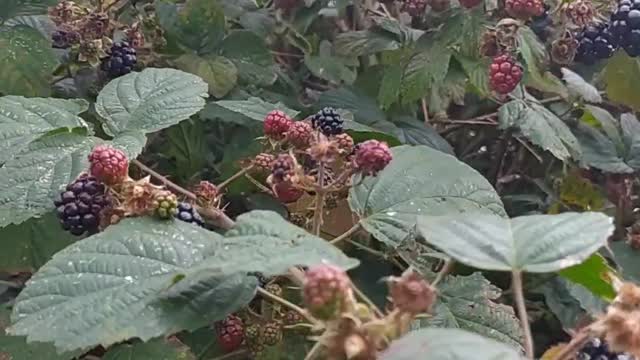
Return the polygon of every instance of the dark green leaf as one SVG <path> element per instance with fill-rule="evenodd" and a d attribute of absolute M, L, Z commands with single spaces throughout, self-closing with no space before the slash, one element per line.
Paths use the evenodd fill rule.
<path fill-rule="evenodd" d="M 125 131 L 141 131 L 146 133 L 156 131 L 175 124 L 195 114 L 204 107 L 207 94 L 207 84 L 197 76 L 174 69 L 147 68 L 141 72 L 136 72 L 117 78 L 106 85 L 99 94 L 95 104 L 96 112 L 104 119 L 103 128 L 110 135 L 114 136 Z"/>
<path fill-rule="evenodd" d="M 52 257 L 51 256 L 77 240 L 78 239 L 62 229 L 55 214 L 51 212 L 38 219 L 33 218 L 19 225 L 9 225 L 0 229 L 0 269 L 7 271 L 33 271 L 39 268 Z"/>
<path fill-rule="evenodd" d="M 580 144 L 567 125 L 553 113 L 540 104 L 534 103 L 529 103 L 519 100 L 514 100 L 500 107 L 498 116 L 500 128 L 504 129 L 512 127 L 516 128 L 534 144 L 550 152 L 557 158 L 565 161 L 572 157 L 580 157 L 581 151 Z"/>
<path fill-rule="evenodd" d="M 352 84 L 356 78 L 356 73 L 348 67 L 340 58 L 329 55 L 318 55 L 320 56 L 307 55 L 305 58 L 305 64 L 314 76 L 339 84 L 345 83 L 346 84 Z"/>
<path fill-rule="evenodd" d="M 618 149 L 613 141 L 596 129 L 585 124 L 579 124 L 572 129 L 580 143 L 582 150 L 582 161 L 585 165 L 596 168 L 609 173 L 630 173 L 634 171 L 622 158 L 618 153 Z"/>
<path fill-rule="evenodd" d="M 413 232 L 418 215 L 425 214 L 442 215 L 483 209 L 501 215 L 505 214 L 502 204 L 498 195 L 485 178 L 470 167 L 452 156 L 425 146 L 400 146 L 392 149 L 393 161 L 375 177 L 355 178 L 349 196 L 350 207 L 360 218 L 361 225 L 377 239 L 391 246 L 397 246 Z M 429 164 L 425 166 L 415 166 L 418 164 Z"/>
<path fill-rule="evenodd" d="M 252 32 L 243 30 L 238 30 L 230 33 L 223 41 L 220 45 L 219 51 L 221 55 L 229 59 L 236 65 L 241 82 L 253 85 L 272 85 L 276 80 L 275 65 L 270 51 L 264 39 Z"/>
<path fill-rule="evenodd" d="M 560 79 L 551 73 L 542 69 L 546 67 L 549 61 L 545 45 L 539 39 L 535 33 L 527 26 L 523 26 L 518 28 L 517 37 L 520 52 L 525 62 L 526 68 L 526 80 L 528 85 L 542 91 L 555 93 L 563 97 L 568 97 L 568 91 Z"/>
<path fill-rule="evenodd" d="M 222 98 L 235 87 L 238 76 L 238 71 L 233 62 L 226 58 L 221 56 L 208 56 L 202 57 L 192 54 L 186 54 L 176 59 L 177 65 L 180 69 L 198 76 L 204 80 L 209 86 L 209 93 L 217 98 Z"/>
<path fill-rule="evenodd" d="M 449 49 L 436 45 L 413 56 L 409 61 L 404 71 L 401 90 L 402 103 L 409 103 L 420 99 L 426 96 L 432 87 L 436 86 L 442 83 L 447 74 L 452 54 Z"/>
<path fill-rule="evenodd" d="M 612 58 L 608 60 L 604 72 L 604 81 L 606 84 L 606 93 L 609 99 L 615 102 L 623 104 L 632 108 L 636 111 L 640 111 L 640 60 L 637 58 L 631 58 L 623 51 L 618 51 Z"/>
<path fill-rule="evenodd" d="M 378 97 L 378 101 L 381 105 L 383 109 L 387 109 L 398 100 L 401 85 L 402 81 L 403 69 L 400 64 L 392 64 L 392 65 L 385 67 L 384 74 L 379 90 Z"/>
<path fill-rule="evenodd" d="M 625 162 L 631 167 L 636 170 L 640 169 L 640 123 L 636 117 L 631 113 L 625 113 L 627 114 L 622 114 L 620 123 L 622 130 L 624 142 L 627 152 L 625 156 Z"/>
<path fill-rule="evenodd" d="M 634 249 L 627 243 L 623 241 L 615 241 L 609 245 L 614 254 L 614 258 L 624 279 L 638 283 L 640 283 L 640 251 Z"/>
<path fill-rule="evenodd" d="M 389 50 L 394 50 L 399 48 L 400 44 L 394 35 L 385 31 L 377 30 L 366 30 L 364 31 L 355 31 L 342 33 L 337 36 L 334 44 L 337 54 L 345 56 L 360 56 L 372 54 L 382 51 Z"/>
<path fill-rule="evenodd" d="M 540 273 L 557 271 L 581 263 L 597 250 L 605 245 L 614 228 L 612 219 L 601 213 L 592 212 L 576 213 L 568 212 L 556 215 L 531 215 L 507 219 L 486 213 L 458 214 L 443 216 L 419 216 L 418 221 L 418 228 L 427 241 L 458 261 L 482 269 L 504 271 L 519 270 Z"/>
<path fill-rule="evenodd" d="M 53 6 L 57 4 L 59 0 L 3 0 L 0 3 L 0 23 L 16 16 L 25 15 L 46 14 L 48 6 Z"/>
<path fill-rule="evenodd" d="M 246 100 L 222 100 L 213 103 L 216 105 L 253 120 L 262 122 L 268 113 L 274 110 L 281 110 L 291 117 L 294 118 L 299 112 L 288 108 L 281 103 L 274 104 L 266 102 L 259 98 L 253 97 Z M 204 110 L 203 115 L 207 118 L 215 117 L 216 113 L 217 112 Z M 211 111 L 216 109 L 207 107 Z"/>
<path fill-rule="evenodd" d="M 133 344 L 123 344 L 115 346 L 105 353 L 101 360 L 141 360 L 145 359 L 162 360 L 191 360 L 195 358 L 191 352 L 184 346 L 171 345 L 166 340 L 157 339 L 145 343 L 141 342 L 137 342 Z"/>
<path fill-rule="evenodd" d="M 57 65 L 57 60 L 51 49 L 51 43 L 41 35 L 38 30 L 22 25 L 6 28 L 0 27 L 0 93 L 6 94 L 30 96 L 47 96 L 50 92 L 49 80 L 53 71 Z"/>
<path fill-rule="evenodd" d="M 397 130 L 393 133 L 402 143 L 412 145 L 425 145 L 441 151 L 448 154 L 454 155 L 453 147 L 443 138 L 439 134 L 433 127 L 424 124 L 410 117 L 400 117 L 395 119 L 394 123 L 397 127 Z"/>
<path fill-rule="evenodd" d="M 495 302 L 501 295 L 501 290 L 492 284 L 478 272 L 468 276 L 446 276 L 438 287 L 439 295 L 433 316 L 420 321 L 420 327 L 435 327 L 458 328 L 484 335 L 517 348 L 520 348 L 523 340 L 520 323 L 512 307 Z"/>
<path fill-rule="evenodd" d="M 87 110 L 89 104 L 84 100 L 67 100 L 47 98 L 27 98 L 16 96 L 6 96 L 0 98 L 0 164 L 4 163 L 27 146 L 34 140 L 50 131 L 62 128 L 88 127 L 84 120 L 77 115 Z"/>

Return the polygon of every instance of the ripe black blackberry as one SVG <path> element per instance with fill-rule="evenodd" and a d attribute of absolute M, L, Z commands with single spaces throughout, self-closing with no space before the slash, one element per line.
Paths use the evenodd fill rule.
<path fill-rule="evenodd" d="M 311 117 L 313 127 L 320 130 L 324 135 L 328 136 L 335 135 L 343 133 L 344 129 L 343 128 L 344 122 L 339 113 L 334 108 L 330 107 L 325 107 L 317 113 Z"/>
<path fill-rule="evenodd" d="M 577 36 L 576 39 L 579 43 L 576 55 L 576 60 L 586 64 L 592 64 L 599 60 L 605 59 L 611 57 L 617 48 L 618 44 L 615 38 L 612 34 L 608 24 L 604 23 L 595 23 L 585 27 Z"/>
<path fill-rule="evenodd" d="M 204 221 L 200 215 L 191 204 L 184 202 L 180 202 L 177 209 L 178 211 L 175 216 L 178 219 L 185 222 L 192 223 L 204 227 Z"/>
<path fill-rule="evenodd" d="M 608 348 L 607 344 L 603 341 L 597 338 L 596 338 L 589 341 L 583 348 L 579 350 L 576 356 L 576 360 L 634 360 L 635 358 L 629 354 L 611 353 Z"/>
<path fill-rule="evenodd" d="M 99 231 L 100 219 L 102 212 L 106 209 L 111 206 L 111 200 L 106 191 L 106 187 L 94 177 L 84 174 L 66 187 L 65 191 L 61 192 L 59 200 L 55 200 L 54 203 L 57 209 L 57 215 L 63 228 L 73 234 L 79 236 L 87 233 L 92 234 Z"/>
<path fill-rule="evenodd" d="M 532 17 L 529 26 L 532 30 L 542 42 L 546 42 L 546 41 L 552 33 L 553 20 L 549 12 L 550 6 L 546 4 L 544 6 L 545 9 L 542 15 Z"/>
<path fill-rule="evenodd" d="M 102 70 L 105 71 L 110 78 L 115 78 L 130 73 L 133 69 L 137 62 L 136 50 L 130 46 L 128 42 L 119 42 L 112 45 L 109 53 L 109 57 L 105 58 L 102 63 Z"/>
<path fill-rule="evenodd" d="M 636 57 L 640 56 L 640 1 L 636 0 L 621 0 L 618 4 L 616 11 L 613 12 L 611 16 L 611 32 L 618 43 L 620 47 L 624 48 L 628 55 L 632 57 Z"/>

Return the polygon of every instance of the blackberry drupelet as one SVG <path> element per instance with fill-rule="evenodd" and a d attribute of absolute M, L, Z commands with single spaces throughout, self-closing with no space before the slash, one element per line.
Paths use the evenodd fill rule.
<path fill-rule="evenodd" d="M 344 122 L 339 113 L 334 108 L 330 107 L 325 107 L 317 113 L 311 117 L 312 123 L 314 128 L 319 129 L 323 134 L 327 136 L 336 135 L 343 133 L 344 129 L 343 128 Z"/>
<path fill-rule="evenodd" d="M 191 204 L 184 202 L 180 202 L 177 209 L 178 211 L 175 217 L 180 220 L 185 222 L 197 224 L 198 225 L 204 227 L 204 221 L 200 215 Z"/>
<path fill-rule="evenodd" d="M 616 11 L 613 12 L 611 16 L 611 33 L 618 44 L 626 51 L 629 56 L 634 57 L 640 56 L 640 1 L 622 0 L 618 4 Z"/>
<path fill-rule="evenodd" d="M 583 348 L 579 350 L 576 356 L 576 360 L 635 360 L 635 358 L 628 354 L 614 353 L 610 352 L 608 347 L 606 343 L 600 339 L 596 338 L 591 340 L 585 344 Z"/>
<path fill-rule="evenodd" d="M 612 34 L 608 24 L 604 23 L 595 23 L 585 27 L 577 36 L 576 39 L 579 43 L 576 55 L 576 61 L 587 64 L 592 64 L 600 60 L 608 58 L 612 56 L 618 46 L 614 36 Z"/>
<path fill-rule="evenodd" d="M 130 73 L 134 68 L 137 62 L 136 50 L 130 46 L 128 42 L 118 42 L 111 47 L 110 56 L 103 61 L 102 66 L 102 70 L 106 72 L 110 78 L 115 78 Z"/>
<path fill-rule="evenodd" d="M 99 232 L 100 218 L 103 211 L 111 206 L 111 200 L 106 191 L 106 187 L 94 177 L 86 175 L 82 175 L 66 187 L 65 191 L 61 192 L 60 199 L 53 202 L 57 209 L 57 215 L 63 228 L 73 234 L 79 236 L 87 233 L 91 234 Z"/>

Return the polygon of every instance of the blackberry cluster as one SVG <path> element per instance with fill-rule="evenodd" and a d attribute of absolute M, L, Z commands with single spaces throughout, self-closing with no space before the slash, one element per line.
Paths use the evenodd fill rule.
<path fill-rule="evenodd" d="M 617 42 L 610 29 L 609 24 L 605 23 L 595 23 L 585 27 L 578 35 L 576 39 L 579 43 L 576 54 L 576 60 L 586 64 L 592 64 L 599 60 L 605 59 L 611 57 L 617 48 L 618 46 Z"/>
<path fill-rule="evenodd" d="M 344 129 L 344 121 L 341 117 L 339 113 L 334 108 L 330 107 L 325 107 L 317 113 L 311 117 L 313 127 L 320 130 L 323 134 L 327 136 L 336 135 L 343 133 Z"/>
<path fill-rule="evenodd" d="M 640 56 L 640 1 L 636 0 L 621 0 L 618 4 L 617 8 L 611 16 L 611 32 L 618 43 L 627 53 L 630 57 L 636 57 Z"/>
<path fill-rule="evenodd" d="M 178 205 L 177 212 L 175 215 L 176 218 L 182 221 L 195 224 L 204 227 L 204 221 L 200 215 L 191 204 L 184 202 L 180 202 Z"/>
<path fill-rule="evenodd" d="M 576 356 L 576 360 L 635 360 L 635 358 L 629 354 L 611 353 L 606 343 L 597 338 L 591 340 L 580 350 Z"/>
<path fill-rule="evenodd" d="M 111 48 L 109 57 L 103 60 L 102 66 L 102 70 L 106 72 L 110 78 L 115 78 L 130 73 L 133 69 L 137 62 L 136 50 L 130 46 L 128 42 L 119 42 L 114 44 Z"/>
<path fill-rule="evenodd" d="M 59 200 L 53 201 L 57 209 L 57 215 L 63 228 L 73 234 L 79 236 L 87 233 L 92 234 L 98 232 L 100 223 L 100 217 L 102 212 L 112 205 L 109 197 L 106 193 L 106 187 L 95 178 L 86 174 L 81 176 L 66 187 L 65 191 L 62 192 Z"/>

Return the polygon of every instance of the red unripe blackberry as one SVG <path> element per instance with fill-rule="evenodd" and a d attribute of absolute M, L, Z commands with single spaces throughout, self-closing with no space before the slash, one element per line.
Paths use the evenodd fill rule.
<path fill-rule="evenodd" d="M 403 10 L 413 17 L 419 17 L 424 15 L 428 2 L 427 0 L 405 0 L 403 4 Z"/>
<path fill-rule="evenodd" d="M 289 203 L 297 201 L 304 193 L 302 190 L 296 188 L 289 182 L 277 182 L 273 187 L 274 193 L 277 199 L 284 203 Z"/>
<path fill-rule="evenodd" d="M 128 160 L 126 154 L 121 150 L 105 145 L 99 145 L 94 148 L 88 158 L 90 163 L 90 174 L 106 184 L 113 185 L 121 182 L 127 177 L 128 171 Z"/>
<path fill-rule="evenodd" d="M 270 139 L 276 140 L 280 140 L 284 139 L 286 133 L 289 129 L 293 122 L 291 118 L 282 111 L 278 110 L 273 110 L 265 117 L 264 124 L 264 135 Z"/>
<path fill-rule="evenodd" d="M 225 319 L 220 321 L 215 324 L 215 328 L 219 345 L 227 353 L 229 353 L 238 350 L 244 341 L 244 327 L 242 319 L 240 317 L 233 315 L 228 315 Z"/>
<path fill-rule="evenodd" d="M 253 168 L 259 172 L 270 172 L 272 168 L 275 158 L 273 155 L 266 153 L 260 153 L 254 158 L 252 162 Z"/>
<path fill-rule="evenodd" d="M 388 146 L 385 142 L 381 142 L 377 140 L 368 140 L 359 144 L 356 148 L 353 160 L 356 169 L 357 169 L 366 175 L 375 175 L 386 167 L 392 159 L 392 155 Z"/>
<path fill-rule="evenodd" d="M 304 302 L 308 311 L 315 317 L 322 320 L 336 319 L 346 310 L 352 297 L 351 282 L 346 273 L 341 269 L 337 267 L 329 265 L 319 265 L 306 270 L 303 288 L 303 294 Z"/>
<path fill-rule="evenodd" d="M 287 141 L 296 148 L 303 149 L 307 148 L 310 144 L 312 137 L 313 127 L 307 122 L 299 121 L 293 123 L 288 130 L 285 135 Z"/>
<path fill-rule="evenodd" d="M 462 7 L 469 9 L 477 6 L 481 4 L 482 2 L 482 0 L 461 0 L 459 1 Z"/>
<path fill-rule="evenodd" d="M 543 14 L 545 10 L 543 0 L 505 0 L 505 10 L 511 17 L 523 20 L 527 20 L 535 16 L 539 16 Z"/>
<path fill-rule="evenodd" d="M 87 233 L 92 234 L 98 232 L 102 213 L 111 206 L 112 202 L 104 184 L 94 177 L 84 174 L 66 187 L 65 191 L 61 192 L 59 200 L 54 201 L 56 208 L 57 216 L 63 228 L 75 235 L 79 236 Z"/>
<path fill-rule="evenodd" d="M 489 69 L 490 85 L 491 89 L 500 94 L 507 94 L 513 91 L 519 83 L 522 78 L 523 72 L 522 68 L 511 55 L 504 54 L 494 57 Z"/>

